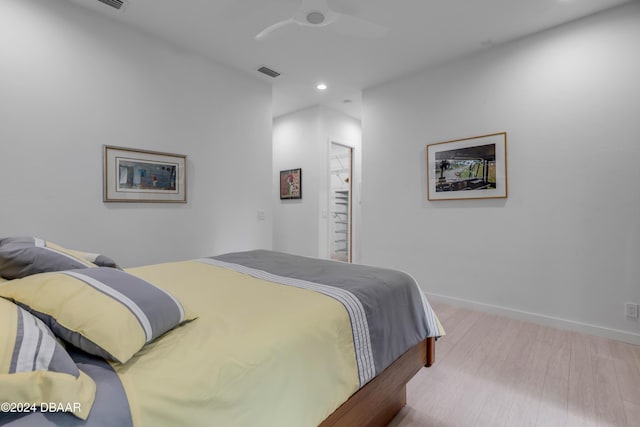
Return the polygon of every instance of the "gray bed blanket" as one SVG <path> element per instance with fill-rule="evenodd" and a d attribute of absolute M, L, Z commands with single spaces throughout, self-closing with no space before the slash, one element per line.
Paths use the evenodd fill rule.
<path fill-rule="evenodd" d="M 414 279 L 407 274 L 400 271 L 292 255 L 273 251 L 257 250 L 248 252 L 232 253 L 198 260 L 231 269 L 273 282 L 315 290 L 335 298 L 343 304 L 349 313 L 354 334 L 361 386 L 380 373 L 407 350 L 427 337 L 439 336 L 438 323 L 432 310 Z"/>

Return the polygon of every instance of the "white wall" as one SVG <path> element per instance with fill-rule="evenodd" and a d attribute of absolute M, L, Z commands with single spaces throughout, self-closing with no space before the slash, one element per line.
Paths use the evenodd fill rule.
<path fill-rule="evenodd" d="M 102 252 L 128 266 L 211 255 L 234 250 L 271 247 L 271 131 L 272 127 L 271 88 L 267 85 L 145 35 L 62 0 L 2 0 L 0 10 L 0 236 L 36 235 L 73 248 Z M 102 144 L 180 153 L 188 155 L 188 204 L 119 204 L 102 202 Z M 257 221 L 257 209 L 266 210 L 266 221 Z"/>
<path fill-rule="evenodd" d="M 327 258 L 329 233 L 327 213 L 329 201 L 328 196 L 329 177 L 328 172 L 329 162 L 328 158 L 330 141 L 337 142 L 354 147 L 354 232 L 354 261 L 358 260 L 360 255 L 358 241 L 360 219 L 359 200 L 359 185 L 361 173 L 361 127 L 359 121 L 341 113 L 322 106 L 316 106 L 276 118 L 274 122 L 273 137 L 273 156 L 274 182 L 279 184 L 279 171 L 289 169 L 302 168 L 302 200 L 279 200 L 278 187 L 273 190 L 275 203 L 273 229 L 273 248 L 280 251 L 308 256 Z"/>
<path fill-rule="evenodd" d="M 637 2 L 433 69 L 365 91 L 363 98 L 363 262 L 400 268 L 413 274 L 427 293 L 443 296 L 447 300 L 640 343 L 640 322 L 623 317 L 624 301 L 640 302 L 640 166 L 640 54 L 640 6 Z M 508 164 L 509 198 L 501 200 L 427 202 L 426 197 L 425 144 L 502 131 L 508 131 Z"/>

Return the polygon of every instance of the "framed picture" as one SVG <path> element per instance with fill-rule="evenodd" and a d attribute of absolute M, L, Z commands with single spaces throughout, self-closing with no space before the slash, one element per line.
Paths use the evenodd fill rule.
<path fill-rule="evenodd" d="M 302 171 L 299 167 L 298 169 L 280 171 L 280 199 L 302 199 Z"/>
<path fill-rule="evenodd" d="M 145 202 L 168 203 L 186 203 L 186 156 L 182 155 L 135 149 L 111 146 L 104 146 L 103 197 L 103 202 Z"/>
<path fill-rule="evenodd" d="M 507 154 L 506 150 L 507 136 L 506 132 L 436 143 L 427 145 L 427 195 L 429 201 L 445 200 L 507 198 Z"/>

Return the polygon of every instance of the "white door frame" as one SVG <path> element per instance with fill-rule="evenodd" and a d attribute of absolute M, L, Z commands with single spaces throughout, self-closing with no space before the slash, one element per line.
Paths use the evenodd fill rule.
<path fill-rule="evenodd" d="M 355 251 L 357 229 L 356 225 L 359 212 L 359 203 L 356 203 L 359 197 L 359 180 L 356 179 L 356 171 L 355 161 L 357 154 L 358 146 L 354 144 L 335 140 L 329 137 L 327 145 L 327 159 L 326 163 L 327 177 L 326 185 L 327 191 L 327 203 L 326 207 L 327 217 L 327 232 L 326 236 L 327 242 L 327 251 L 326 255 L 329 259 L 331 255 L 331 227 L 329 223 L 330 219 L 331 205 L 331 172 L 330 168 L 331 158 L 331 151 L 332 144 L 340 145 L 351 149 L 350 194 L 350 202 L 349 206 L 350 210 L 349 221 L 350 233 L 349 258 L 349 262 L 353 262 Z"/>

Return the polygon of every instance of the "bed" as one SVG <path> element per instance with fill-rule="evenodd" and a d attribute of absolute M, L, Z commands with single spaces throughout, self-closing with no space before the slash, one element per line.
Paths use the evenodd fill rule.
<path fill-rule="evenodd" d="M 42 402 L 18 408 L 16 402 L 33 403 L 23 396 L 13 396 L 14 412 L 0 412 L 0 426 L 201 426 L 222 425 L 245 426 L 335 426 L 386 425 L 405 404 L 405 384 L 422 367 L 434 363 L 435 339 L 443 334 L 440 323 L 412 277 L 398 271 L 290 255 L 271 251 L 257 250 L 186 261 L 119 270 L 116 265 L 102 266 L 94 265 L 36 273 L 0 283 L 0 294 L 5 304 L 13 304 L 43 321 L 57 337 L 64 337 L 65 349 L 80 373 L 92 379 L 96 389 L 92 403 L 83 403 L 83 412 L 76 412 L 73 399 L 42 407 Z M 106 321 L 96 321 L 87 327 L 72 324 L 82 309 L 92 316 L 106 306 L 104 285 L 136 297 L 137 283 L 152 284 L 154 295 L 180 307 L 170 328 L 155 331 L 157 322 L 150 316 L 148 336 L 141 332 L 137 342 L 128 347 L 138 323 L 121 324 L 126 334 L 117 335 L 112 343 L 103 345 L 103 337 L 84 331 L 97 324 L 109 334 L 126 314 L 113 315 Z M 67 256 L 72 253 L 44 242 L 39 248 Z M 7 398 L 5 378 L 11 374 L 0 374 L 0 401 Z M 90 387 L 85 383 L 77 388 L 88 397 Z M 172 312 L 174 306 L 164 305 L 161 315 Z"/>

